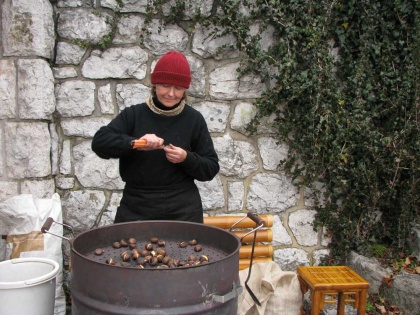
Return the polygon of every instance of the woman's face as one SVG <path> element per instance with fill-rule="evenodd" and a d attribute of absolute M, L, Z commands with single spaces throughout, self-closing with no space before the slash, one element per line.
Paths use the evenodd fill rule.
<path fill-rule="evenodd" d="M 179 103 L 182 99 L 186 90 L 184 87 L 166 84 L 156 84 L 156 96 L 159 101 L 165 106 L 168 107 L 172 107 Z"/>

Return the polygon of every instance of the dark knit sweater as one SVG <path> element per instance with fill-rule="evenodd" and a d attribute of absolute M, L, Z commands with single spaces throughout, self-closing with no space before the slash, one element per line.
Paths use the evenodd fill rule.
<path fill-rule="evenodd" d="M 101 127 L 96 133 L 92 141 L 92 150 L 100 157 L 105 159 L 114 158 L 119 158 L 119 165 L 121 178 L 129 186 L 157 188 L 166 187 L 195 180 L 206 181 L 213 179 L 219 170 L 218 158 L 205 121 L 200 112 L 187 105 L 180 114 L 173 116 L 164 116 L 152 112 L 146 104 L 142 103 L 125 108 L 121 113 L 106 126 Z M 174 164 L 168 161 L 163 150 L 144 151 L 132 149 L 130 142 L 141 137 L 147 134 L 154 134 L 164 139 L 165 143 L 183 148 L 187 153 L 187 157 L 182 163 Z"/>

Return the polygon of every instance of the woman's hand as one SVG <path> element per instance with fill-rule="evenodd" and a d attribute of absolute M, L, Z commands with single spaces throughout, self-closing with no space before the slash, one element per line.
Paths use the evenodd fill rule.
<path fill-rule="evenodd" d="M 163 139 L 158 137 L 154 134 L 145 134 L 144 136 L 139 139 L 140 140 L 146 140 L 147 142 L 145 146 L 137 148 L 137 150 L 141 150 L 146 151 L 152 150 L 161 149 L 164 143 L 164 141 Z"/>
<path fill-rule="evenodd" d="M 177 147 L 171 144 L 164 146 L 163 149 L 165 151 L 167 160 L 172 163 L 180 163 L 184 161 L 186 159 L 187 153 L 185 150 L 179 147 Z"/>

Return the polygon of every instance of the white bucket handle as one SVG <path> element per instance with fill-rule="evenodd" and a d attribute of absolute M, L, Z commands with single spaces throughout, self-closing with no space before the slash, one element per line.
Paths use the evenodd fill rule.
<path fill-rule="evenodd" d="M 0 289 L 5 288 L 11 289 L 12 288 L 20 288 L 25 286 L 31 286 L 46 282 L 50 280 L 55 278 L 58 273 L 59 269 L 59 264 L 53 260 L 45 258 L 40 258 L 30 257 L 28 258 L 23 258 L 11 259 L 9 263 L 15 264 L 31 262 L 35 262 L 48 264 L 53 266 L 53 270 L 42 276 L 27 280 L 23 281 L 13 282 L 0 282 Z"/>

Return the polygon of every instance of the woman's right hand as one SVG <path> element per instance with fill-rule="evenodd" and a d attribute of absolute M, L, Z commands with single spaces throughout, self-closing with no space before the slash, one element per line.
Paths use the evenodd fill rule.
<path fill-rule="evenodd" d="M 158 137 L 154 134 L 146 134 L 139 139 L 140 140 L 146 140 L 146 144 L 144 147 L 140 147 L 136 149 L 146 151 L 152 150 L 161 149 L 164 143 L 164 141 L 163 139 Z"/>

